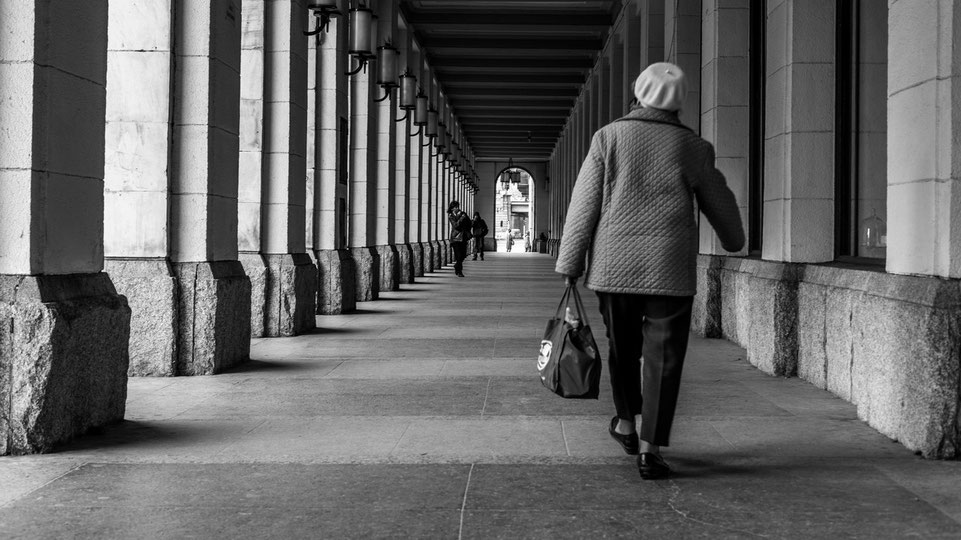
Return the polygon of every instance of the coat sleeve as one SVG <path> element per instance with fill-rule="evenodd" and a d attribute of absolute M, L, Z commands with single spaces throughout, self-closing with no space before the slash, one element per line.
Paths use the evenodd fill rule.
<path fill-rule="evenodd" d="M 559 254 L 555 269 L 557 273 L 578 277 L 584 273 L 586 255 L 590 247 L 600 216 L 603 199 L 603 189 L 605 174 L 605 155 L 603 135 L 600 131 L 594 135 L 589 152 L 581 167 L 574 186 L 562 234 Z"/>
<path fill-rule="evenodd" d="M 694 185 L 694 192 L 700 211 L 705 215 L 717 234 L 724 249 L 730 252 L 736 252 L 743 248 L 745 241 L 745 236 L 741 219 L 735 196 L 726 184 L 725 176 L 715 167 L 715 157 L 714 148 L 706 142 L 706 158 L 702 166 L 699 177 Z"/>

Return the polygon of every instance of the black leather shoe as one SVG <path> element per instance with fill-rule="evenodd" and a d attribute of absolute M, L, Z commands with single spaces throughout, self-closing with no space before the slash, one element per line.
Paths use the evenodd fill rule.
<path fill-rule="evenodd" d="M 639 451 L 639 442 L 637 432 L 627 435 L 620 434 L 615 431 L 615 428 L 618 422 L 618 416 L 613 417 L 609 428 L 609 432 L 612 438 L 617 441 L 628 455 L 637 455 Z"/>
<path fill-rule="evenodd" d="M 641 453 L 637 459 L 637 465 L 641 478 L 645 480 L 653 480 L 667 478 L 671 473 L 671 469 L 659 455 L 651 453 Z"/>

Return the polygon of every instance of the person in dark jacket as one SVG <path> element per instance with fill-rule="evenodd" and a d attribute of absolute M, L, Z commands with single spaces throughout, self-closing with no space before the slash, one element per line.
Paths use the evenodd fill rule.
<path fill-rule="evenodd" d="M 699 234 L 694 202 L 715 230 L 725 250 L 735 252 L 744 248 L 744 232 L 737 203 L 721 172 L 716 169 L 713 146 L 682 124 L 678 117 L 686 87 L 683 71 L 671 63 L 655 63 L 644 70 L 635 82 L 634 91 L 640 106 L 595 133 L 572 193 L 555 270 L 571 285 L 585 272 L 585 257 L 591 253 L 585 285 L 597 293 L 610 344 L 608 365 L 617 415 L 610 422 L 609 433 L 629 455 L 637 455 L 637 466 L 642 479 L 665 478 L 671 471 L 660 455 L 660 446 L 668 446 L 687 346 L 696 281 L 695 276 Z"/>
<path fill-rule="evenodd" d="M 467 214 L 461 210 L 458 201 L 451 201 L 447 209 L 448 217 L 451 228 L 449 238 L 455 261 L 454 267 L 455 273 L 458 277 L 464 277 L 463 270 L 463 262 L 466 257 L 467 249 L 467 243 L 471 236 L 471 221 Z"/>
<path fill-rule="evenodd" d="M 482 262 L 484 259 L 484 237 L 488 234 L 489 230 L 485 220 L 482 219 L 479 213 L 475 211 L 471 225 L 471 230 L 475 245 L 475 252 L 473 256 L 473 260 L 477 260 L 478 253 Z"/>

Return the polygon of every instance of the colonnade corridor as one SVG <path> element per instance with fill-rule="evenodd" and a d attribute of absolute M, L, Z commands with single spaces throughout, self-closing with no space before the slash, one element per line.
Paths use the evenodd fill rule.
<path fill-rule="evenodd" d="M 564 288 L 547 254 L 487 254 L 487 261 L 466 261 L 466 278 L 456 278 L 449 266 L 345 315 L 318 316 L 316 331 L 296 337 L 253 340 L 250 362 L 219 376 L 130 379 L 126 420 L 50 453 L 0 459 L 0 538 L 367 538 L 834 537 L 958 537 L 961 509 L 955 488 L 961 477 L 952 463 L 922 460 L 858 420 L 853 406 L 799 379 L 770 378 L 744 361 L 744 351 L 727 341 L 692 338 L 672 446 L 664 452 L 677 474 L 667 481 L 641 481 L 634 464 L 605 433 L 613 410 L 606 372 L 599 401 L 563 400 L 541 387 L 534 366 L 541 333 Z M 602 352 L 607 348 L 594 294 L 584 295 Z"/>

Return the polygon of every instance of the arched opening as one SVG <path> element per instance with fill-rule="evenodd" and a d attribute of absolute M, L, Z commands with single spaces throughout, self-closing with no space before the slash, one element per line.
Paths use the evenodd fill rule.
<path fill-rule="evenodd" d="M 517 252 L 532 251 L 534 236 L 535 186 L 533 176 L 526 168 L 515 166 L 508 166 L 501 170 L 495 178 L 494 225 L 493 230 L 498 252 Z"/>

